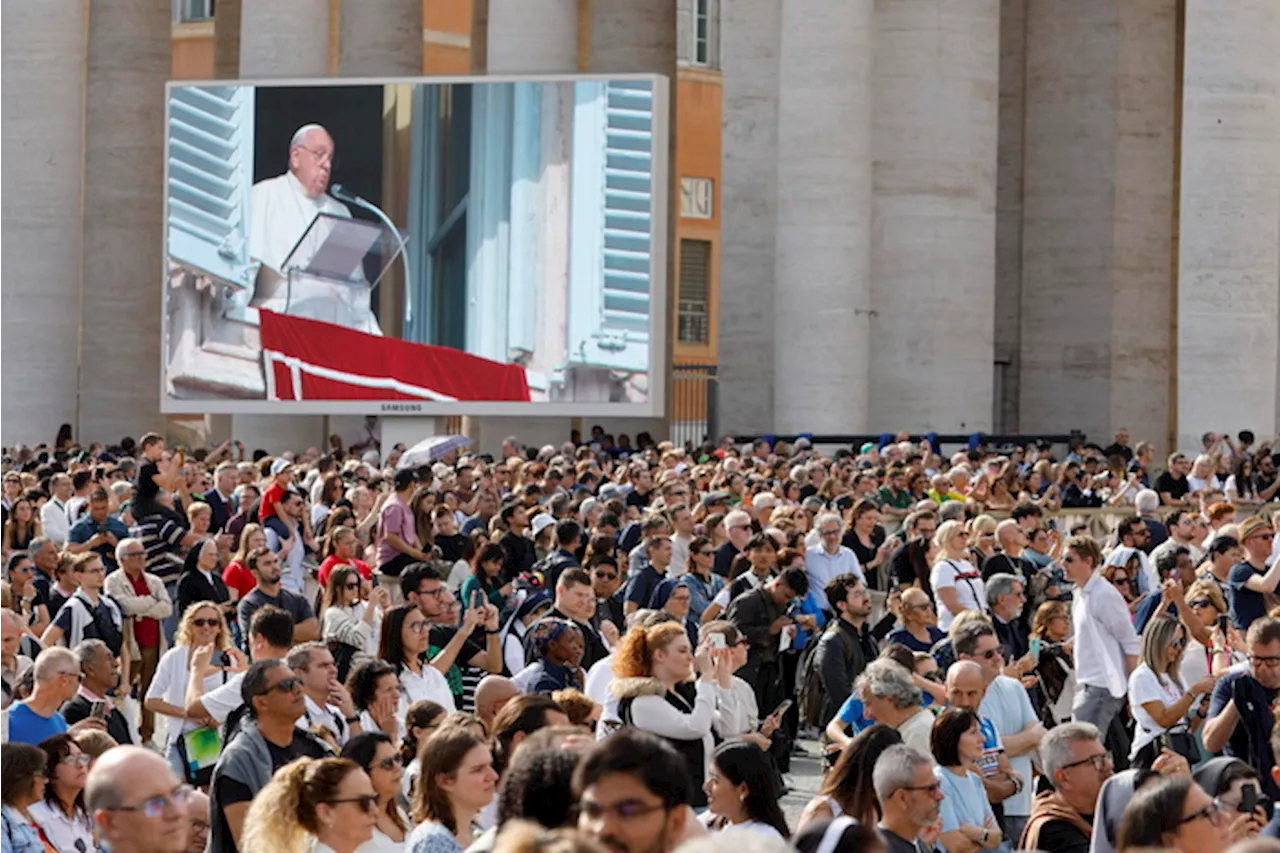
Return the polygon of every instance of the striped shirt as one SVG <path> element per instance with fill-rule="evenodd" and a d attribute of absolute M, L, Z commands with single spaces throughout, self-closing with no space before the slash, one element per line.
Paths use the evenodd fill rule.
<path fill-rule="evenodd" d="M 159 515 L 147 517 L 138 522 L 130 528 L 130 536 L 142 540 L 146 553 L 146 571 L 156 575 L 166 582 L 177 579 L 182 572 L 183 564 L 180 552 L 180 545 L 187 531 L 185 527 L 170 519 Z"/>

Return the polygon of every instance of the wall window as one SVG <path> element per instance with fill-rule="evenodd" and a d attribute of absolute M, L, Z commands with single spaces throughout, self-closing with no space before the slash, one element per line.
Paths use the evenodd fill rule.
<path fill-rule="evenodd" d="M 173 0 L 173 19 L 175 23 L 185 23 L 207 21 L 214 19 L 214 8 L 215 0 Z"/>
<path fill-rule="evenodd" d="M 711 245 L 710 241 L 685 239 L 680 243 L 680 259 L 677 339 L 680 343 L 704 345 L 709 344 L 709 289 L 711 258 Z"/>
<path fill-rule="evenodd" d="M 678 60 L 682 65 L 702 67 L 718 67 L 718 19 L 720 0 L 677 0 Z"/>

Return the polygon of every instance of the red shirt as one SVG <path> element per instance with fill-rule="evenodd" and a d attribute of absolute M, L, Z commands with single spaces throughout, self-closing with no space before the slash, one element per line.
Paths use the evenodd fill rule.
<path fill-rule="evenodd" d="M 141 648 L 159 647 L 160 643 L 160 628 L 159 621 L 153 618 L 136 618 L 134 622 L 134 633 L 137 644 Z M 125 577 L 129 580 L 135 594 L 144 596 L 151 594 L 144 574 L 140 572 L 137 577 L 130 577 L 127 572 Z"/>
<path fill-rule="evenodd" d="M 334 554 L 324 559 L 318 570 L 318 579 L 321 587 L 327 589 L 329 577 L 334 568 L 340 565 L 349 564 L 355 566 L 362 577 L 367 580 L 371 580 L 373 574 L 372 567 L 367 563 L 358 559 L 342 560 Z"/>
<path fill-rule="evenodd" d="M 256 585 L 256 580 L 252 572 L 239 561 L 235 560 L 230 563 L 224 571 L 222 577 L 228 588 L 236 590 L 240 599 L 249 593 Z"/>
<path fill-rule="evenodd" d="M 258 511 L 259 519 L 264 522 L 268 518 L 276 515 L 275 504 L 284 502 L 285 488 L 279 482 L 273 481 L 271 485 L 262 493 Z"/>

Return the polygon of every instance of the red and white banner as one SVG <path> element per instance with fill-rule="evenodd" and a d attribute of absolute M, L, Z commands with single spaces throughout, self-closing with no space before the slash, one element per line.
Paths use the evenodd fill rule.
<path fill-rule="evenodd" d="M 409 400 L 527 402 L 531 399 L 525 369 L 519 365 L 500 363 L 451 348 L 413 343 L 393 338 L 375 336 L 325 322 L 259 310 L 267 400 Z"/>

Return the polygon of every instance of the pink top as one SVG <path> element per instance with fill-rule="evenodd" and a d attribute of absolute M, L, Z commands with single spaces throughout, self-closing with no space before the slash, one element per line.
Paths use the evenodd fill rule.
<path fill-rule="evenodd" d="M 407 544 L 413 547 L 418 546 L 415 518 L 410 508 L 398 494 L 393 494 L 381 508 L 379 524 L 378 565 L 383 565 L 391 561 L 401 553 L 386 540 L 388 534 L 396 534 Z"/>

